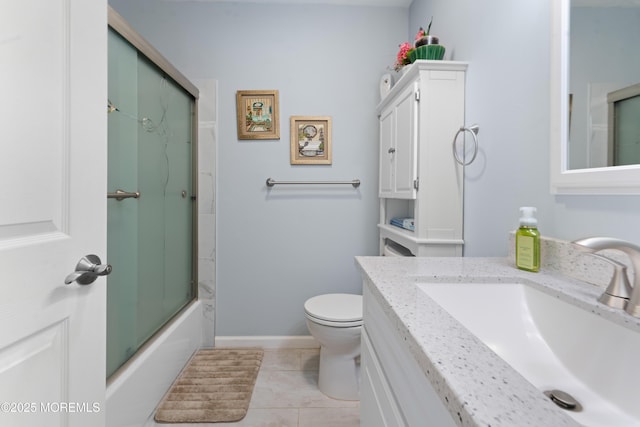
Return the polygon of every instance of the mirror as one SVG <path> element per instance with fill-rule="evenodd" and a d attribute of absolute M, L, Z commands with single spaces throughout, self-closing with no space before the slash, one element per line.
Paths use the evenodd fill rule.
<path fill-rule="evenodd" d="M 562 0 L 552 2 L 551 49 L 551 191 L 557 194 L 640 194 L 640 122 L 637 118 L 640 99 L 636 94 L 640 91 L 640 55 L 636 54 L 640 39 L 640 0 Z M 629 136 L 630 144 L 621 144 L 617 131 L 622 126 Z M 621 107 L 635 109 L 633 113 L 619 111 Z M 624 115 L 637 117 L 630 121 Z"/>
<path fill-rule="evenodd" d="M 640 122 L 637 109 L 640 78 L 640 56 L 637 51 L 640 44 L 640 8 L 630 0 L 626 2 L 617 0 L 571 0 L 569 23 L 569 88 L 570 100 L 568 169 L 576 169 L 612 166 L 639 163 L 636 151 L 640 150 Z M 635 112 L 636 119 L 630 122 L 625 111 L 630 106 Z M 629 138 L 625 138 L 626 134 L 620 130 L 629 131 Z M 628 139 L 636 142 L 624 143 Z"/>

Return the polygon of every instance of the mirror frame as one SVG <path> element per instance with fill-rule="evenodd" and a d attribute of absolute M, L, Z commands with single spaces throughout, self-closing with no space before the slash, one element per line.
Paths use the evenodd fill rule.
<path fill-rule="evenodd" d="M 550 184 L 552 194 L 640 194 L 640 165 L 636 165 L 579 169 L 568 169 L 568 147 L 566 135 L 568 135 L 568 114 L 564 113 L 568 111 L 569 51 L 570 0 L 551 1 L 550 92 L 551 103 L 550 108 Z"/>

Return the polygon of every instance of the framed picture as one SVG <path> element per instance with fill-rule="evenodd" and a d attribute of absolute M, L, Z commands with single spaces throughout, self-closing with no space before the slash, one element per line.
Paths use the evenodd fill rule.
<path fill-rule="evenodd" d="M 279 117 L 278 94 L 278 90 L 247 90 L 243 91 L 237 91 L 236 97 L 237 115 L 238 139 L 280 139 L 279 126 Z"/>
<path fill-rule="evenodd" d="M 331 117 L 325 116 L 291 116 L 290 121 L 290 164 L 332 164 L 331 128 Z"/>

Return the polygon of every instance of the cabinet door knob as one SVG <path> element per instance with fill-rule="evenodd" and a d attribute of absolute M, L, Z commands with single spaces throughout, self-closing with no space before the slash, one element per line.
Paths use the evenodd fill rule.
<path fill-rule="evenodd" d="M 395 153 L 396 149 L 392 147 L 393 148 L 389 148 L 388 151 L 389 154 Z"/>

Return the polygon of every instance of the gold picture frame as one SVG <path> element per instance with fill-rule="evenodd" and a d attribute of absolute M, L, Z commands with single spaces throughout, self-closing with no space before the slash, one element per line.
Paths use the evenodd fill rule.
<path fill-rule="evenodd" d="M 291 116 L 290 121 L 290 163 L 293 165 L 297 164 L 306 165 L 316 164 L 321 165 L 332 164 L 331 125 L 331 117 L 327 116 Z"/>
<path fill-rule="evenodd" d="M 278 90 L 241 90 L 236 92 L 237 122 L 237 127 L 238 139 L 243 140 L 280 139 L 279 119 Z"/>

